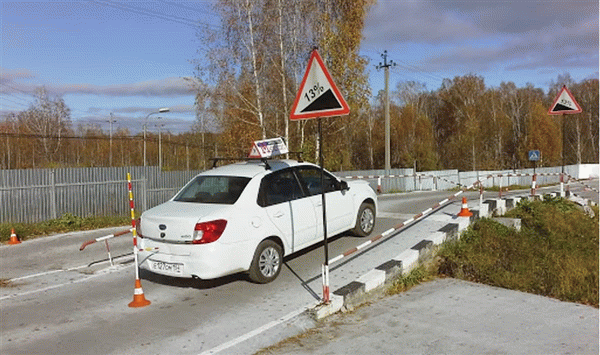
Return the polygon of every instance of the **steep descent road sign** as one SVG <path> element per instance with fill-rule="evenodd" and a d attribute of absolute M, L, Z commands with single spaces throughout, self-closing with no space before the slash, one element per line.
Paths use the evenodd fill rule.
<path fill-rule="evenodd" d="M 290 119 L 294 120 L 343 115 L 349 114 L 349 107 L 333 81 L 323 62 L 317 50 L 313 50 L 308 66 L 301 84 L 291 111 Z"/>
<path fill-rule="evenodd" d="M 581 108 L 573 96 L 564 84 L 561 90 L 554 101 L 548 113 L 549 114 L 574 114 L 583 112 Z"/>

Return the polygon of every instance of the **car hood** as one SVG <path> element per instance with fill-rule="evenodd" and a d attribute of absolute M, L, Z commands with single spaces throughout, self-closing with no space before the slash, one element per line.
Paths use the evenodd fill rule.
<path fill-rule="evenodd" d="M 192 241 L 195 224 L 201 221 L 206 221 L 214 219 L 223 218 L 222 212 L 231 207 L 231 205 L 212 204 L 206 204 L 183 202 L 169 201 L 144 212 L 141 217 L 141 224 L 140 233 L 143 237 L 174 242 L 187 242 Z M 220 217 L 210 218 L 212 216 L 218 216 Z"/>

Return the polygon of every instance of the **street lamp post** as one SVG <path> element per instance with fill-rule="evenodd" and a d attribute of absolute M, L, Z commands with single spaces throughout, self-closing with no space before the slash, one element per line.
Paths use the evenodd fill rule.
<path fill-rule="evenodd" d="M 170 112 L 170 108 L 164 107 L 166 108 L 160 108 L 158 111 L 149 113 L 146 117 L 143 126 L 144 138 L 143 136 L 144 142 L 143 146 L 144 150 L 143 155 L 143 159 L 144 167 L 148 166 L 147 165 L 146 152 L 146 143 L 147 121 L 150 116 L 154 114 Z"/>
<path fill-rule="evenodd" d="M 162 171 L 162 148 L 161 137 L 162 129 L 160 129 L 166 125 L 163 124 L 157 124 L 156 126 L 158 127 L 159 131 L 159 153 L 158 157 L 159 163 L 159 171 Z M 157 118 L 160 119 L 160 117 Z"/>

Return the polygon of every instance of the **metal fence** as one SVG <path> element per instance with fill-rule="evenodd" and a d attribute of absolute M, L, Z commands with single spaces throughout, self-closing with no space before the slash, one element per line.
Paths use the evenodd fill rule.
<path fill-rule="evenodd" d="M 129 215 L 129 207 L 126 174 L 131 172 L 134 197 L 137 211 L 142 211 L 157 205 L 171 198 L 184 184 L 201 171 L 180 171 L 164 172 L 155 167 L 116 167 L 114 168 L 73 168 L 51 169 L 0 170 L 0 222 L 37 222 L 57 218 L 67 213 L 83 217 L 91 215 L 96 216 Z M 380 181 L 382 192 L 396 192 L 426 190 L 442 190 L 469 185 L 478 180 L 482 181 L 485 187 L 517 185 L 531 186 L 531 176 L 515 176 L 519 174 L 533 174 L 533 169 L 494 171 L 483 171 L 461 172 L 454 170 L 416 172 L 412 169 L 394 169 L 387 172 L 381 170 L 335 172 L 337 176 L 344 178 L 360 178 L 367 181 L 375 191 Z M 565 166 L 565 172 L 575 178 L 581 178 L 582 169 L 587 169 L 598 176 L 598 164 L 589 167 L 578 165 Z M 553 175 L 540 175 L 537 180 L 538 185 L 558 182 L 560 177 Z M 536 168 L 536 174 L 555 174 L 561 172 L 561 167 Z"/>
<path fill-rule="evenodd" d="M 131 172 L 134 198 L 137 210 L 144 210 L 168 200 L 188 181 L 202 171 L 184 171 L 162 172 L 156 167 L 118 167 L 116 168 L 74 168 L 50 169 L 0 170 L 0 222 L 36 222 L 57 218 L 67 213 L 79 216 L 108 216 L 129 214 L 129 205 L 126 175 Z"/>
<path fill-rule="evenodd" d="M 408 169 L 393 169 L 389 171 L 380 170 L 338 172 L 334 174 L 342 178 L 367 180 L 374 191 L 379 185 L 383 193 L 437 190 L 445 190 L 463 186 L 468 186 L 479 180 L 485 187 L 500 186 L 504 187 L 514 185 L 531 186 L 533 169 L 506 170 L 492 171 L 474 171 L 460 172 L 456 170 L 449 170 L 417 172 L 410 168 Z M 565 173 L 576 179 L 587 178 L 591 174 L 598 177 L 598 164 L 588 164 L 586 165 L 573 165 L 565 166 Z M 561 173 L 563 167 L 546 167 L 534 169 L 537 175 L 537 185 L 559 183 L 560 176 L 551 174 Z"/>

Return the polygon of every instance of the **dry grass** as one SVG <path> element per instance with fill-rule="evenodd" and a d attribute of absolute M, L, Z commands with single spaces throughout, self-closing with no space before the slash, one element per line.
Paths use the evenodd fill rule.
<path fill-rule="evenodd" d="M 127 225 L 131 223 L 130 217 L 124 216 L 119 216 L 97 217 L 93 216 L 85 217 L 80 217 L 69 214 L 65 214 L 61 217 L 56 219 L 34 223 L 0 223 L 0 242 L 7 242 L 10 238 L 12 228 L 20 240 L 25 240 L 57 233 L 61 233 L 74 231 L 87 230 L 109 227 Z"/>
<path fill-rule="evenodd" d="M 439 273 L 448 276 L 541 295 L 598 307 L 599 287 L 599 272 L 598 255 L 599 231 L 598 218 L 591 218 L 573 204 L 563 199 L 552 199 L 548 201 L 525 202 L 509 213 L 509 217 L 522 219 L 522 231 L 509 228 L 489 219 L 479 220 L 468 229 L 458 241 L 446 244 L 437 254 L 440 258 Z"/>

